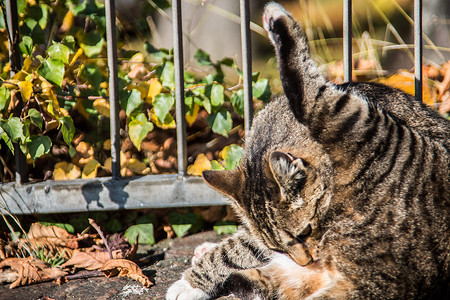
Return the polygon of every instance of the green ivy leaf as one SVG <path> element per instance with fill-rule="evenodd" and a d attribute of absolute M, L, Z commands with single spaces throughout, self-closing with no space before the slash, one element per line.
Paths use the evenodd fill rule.
<path fill-rule="evenodd" d="M 130 227 L 125 231 L 124 235 L 127 239 L 130 244 L 134 244 L 138 235 L 139 235 L 139 243 L 142 244 L 149 244 L 151 245 L 155 244 L 154 231 L 154 225 L 150 223 L 148 224 L 140 224 L 134 225 Z"/>
<path fill-rule="evenodd" d="M 260 72 L 253 72 L 252 75 L 252 82 L 256 82 L 258 79 L 260 75 Z"/>
<path fill-rule="evenodd" d="M 153 102 L 154 111 L 159 121 L 164 124 L 164 121 L 166 117 L 174 103 L 174 99 L 172 95 L 171 94 L 159 93 L 155 98 Z"/>
<path fill-rule="evenodd" d="M 169 221 L 171 224 L 173 229 L 177 236 L 177 237 L 181 237 L 183 236 L 189 231 L 197 227 L 198 227 L 199 218 L 195 214 L 191 212 L 185 213 L 181 213 L 176 211 L 172 211 L 169 215 Z"/>
<path fill-rule="evenodd" d="M 194 55 L 194 57 L 197 61 L 200 66 L 209 66 L 214 64 L 211 61 L 209 54 L 208 54 L 204 51 L 200 49 L 198 49 Z"/>
<path fill-rule="evenodd" d="M 164 63 L 164 65 L 159 67 L 157 71 L 158 74 L 162 85 L 169 88 L 173 90 L 175 88 L 174 75 L 174 65 L 172 62 L 168 61 Z"/>
<path fill-rule="evenodd" d="M 213 227 L 213 228 L 219 235 L 226 234 L 233 234 L 237 232 L 238 228 L 235 222 L 231 221 L 218 221 Z"/>
<path fill-rule="evenodd" d="M 50 138 L 47 136 L 31 136 L 30 140 L 31 140 L 28 144 L 28 149 L 32 159 L 34 160 L 39 157 L 49 152 L 51 148 L 52 143 Z"/>
<path fill-rule="evenodd" d="M 37 73 L 41 76 L 43 77 L 50 82 L 60 87 L 61 87 L 63 81 L 64 73 L 64 64 L 61 60 L 57 59 L 51 59 L 51 58 L 43 61 L 40 67 L 38 68 Z"/>
<path fill-rule="evenodd" d="M 91 84 L 93 88 L 98 89 L 102 81 L 103 77 L 102 73 L 98 64 L 94 63 L 88 63 L 83 66 L 80 73 L 80 77 L 85 80 L 90 84 Z"/>
<path fill-rule="evenodd" d="M 0 124 L 1 128 L 5 131 L 9 138 L 12 142 L 25 141 L 25 137 L 23 134 L 23 124 L 19 118 L 17 117 L 12 117 L 12 118 L 6 121 L 0 120 Z"/>
<path fill-rule="evenodd" d="M 168 59 L 170 57 L 170 53 L 169 50 L 162 48 L 158 49 L 156 48 L 147 41 L 144 44 L 144 49 L 156 59 L 160 60 L 164 59 Z"/>
<path fill-rule="evenodd" d="M 243 148 L 237 145 L 230 145 L 228 149 L 227 154 L 225 160 L 225 168 L 226 170 L 230 170 L 235 169 L 239 162 L 244 152 Z"/>
<path fill-rule="evenodd" d="M 104 39 L 102 35 L 97 31 L 91 31 L 87 33 L 84 33 L 84 32 L 80 30 L 76 35 L 78 39 L 80 46 L 83 50 L 85 55 L 90 58 L 94 57 L 101 53 L 104 42 Z"/>
<path fill-rule="evenodd" d="M 11 140 L 3 129 L 0 129 L 0 138 L 3 139 L 3 140 L 8 147 L 10 151 L 14 154 L 14 147 L 11 141 Z M 1 122 L 0 124 L 1 126 Z"/>
<path fill-rule="evenodd" d="M 231 115 L 226 109 L 222 108 L 216 113 L 211 114 L 207 117 L 207 121 L 211 128 L 213 132 L 220 134 L 226 137 L 228 137 L 228 132 L 231 130 L 232 126 L 232 120 Z"/>
<path fill-rule="evenodd" d="M 62 44 L 68 47 L 71 52 L 74 52 L 75 48 L 75 38 L 71 35 L 66 35 L 61 41 Z"/>
<path fill-rule="evenodd" d="M 243 89 L 242 89 L 232 94 L 231 98 L 231 102 L 233 106 L 235 112 L 242 116 L 244 116 L 244 93 Z"/>
<path fill-rule="evenodd" d="M 23 24 L 20 29 L 20 30 L 23 35 L 30 36 L 35 44 L 41 44 L 45 43 L 45 34 L 44 32 L 36 20 L 32 18 L 26 18 L 23 22 Z"/>
<path fill-rule="evenodd" d="M 60 43 L 56 43 L 49 47 L 47 51 L 51 58 L 57 60 L 59 60 L 66 64 L 69 63 L 69 57 L 70 51 L 68 47 Z"/>
<path fill-rule="evenodd" d="M 7 87 L 3 86 L 1 87 L 0 88 L 0 110 L 2 110 L 9 107 L 9 106 L 11 99 L 11 93 L 9 89 Z"/>
<path fill-rule="evenodd" d="M 141 105 L 143 101 L 141 98 L 141 94 L 139 90 L 135 89 L 134 88 L 131 92 L 123 91 L 120 94 L 120 103 L 122 107 L 125 111 L 127 116 L 129 116 Z"/>
<path fill-rule="evenodd" d="M 128 124 L 128 128 L 129 136 L 131 140 L 137 149 L 140 151 L 141 147 L 141 143 L 142 141 L 147 135 L 150 132 L 154 129 L 154 125 L 151 123 L 147 121 L 141 122 L 143 121 L 137 120 L 133 120 Z"/>
<path fill-rule="evenodd" d="M 211 98 L 211 104 L 213 111 L 216 111 L 223 105 L 224 101 L 224 87 L 221 85 L 213 84 L 211 90 L 211 95 L 210 100 Z"/>
<path fill-rule="evenodd" d="M 211 163 L 211 170 L 216 171 L 225 170 L 225 168 L 216 160 L 212 160 Z"/>
<path fill-rule="evenodd" d="M 111 218 L 105 223 L 104 228 L 105 228 L 107 232 L 114 233 L 121 232 L 122 230 L 122 225 L 120 221 L 116 218 Z"/>
<path fill-rule="evenodd" d="M 271 92 L 270 85 L 268 79 L 262 78 L 264 79 L 260 79 L 254 83 L 253 84 L 252 93 L 253 91 L 253 97 L 255 97 L 260 100 L 267 102 L 269 101 L 271 96 Z"/>
<path fill-rule="evenodd" d="M 41 130 L 42 130 L 43 123 L 43 119 L 40 113 L 35 109 L 33 108 L 28 110 L 28 115 L 30 118 L 32 123 L 36 126 Z"/>
<path fill-rule="evenodd" d="M 72 118 L 69 116 L 65 116 L 57 120 L 60 122 L 61 126 L 61 131 L 63 136 L 64 142 L 65 140 L 66 144 L 70 145 L 75 133 L 75 127 Z"/>
<path fill-rule="evenodd" d="M 22 40 L 19 44 L 19 48 L 22 53 L 28 56 L 31 56 L 33 51 L 33 47 L 34 47 L 32 38 L 29 36 L 24 36 L 23 35 Z"/>
<path fill-rule="evenodd" d="M 218 63 L 229 67 L 233 67 L 235 64 L 234 65 L 234 60 L 232 58 L 226 57 L 218 61 Z"/>

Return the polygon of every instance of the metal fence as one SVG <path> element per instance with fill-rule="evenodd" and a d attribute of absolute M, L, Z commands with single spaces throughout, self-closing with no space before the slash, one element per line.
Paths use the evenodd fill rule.
<path fill-rule="evenodd" d="M 209 188 L 202 178 L 186 176 L 187 160 L 186 131 L 184 101 L 183 52 L 181 0 L 172 0 L 175 78 L 176 116 L 178 173 L 166 175 L 151 175 L 139 177 L 120 178 L 120 150 L 118 89 L 118 68 L 115 18 L 115 0 L 105 0 L 107 50 L 109 74 L 109 81 L 112 177 L 63 181 L 48 181 L 33 183 L 25 183 L 26 169 L 25 157 L 16 144 L 16 182 L 1 185 L 1 200 L 11 213 L 18 214 L 75 212 L 106 210 L 219 205 L 225 204 L 225 198 Z M 252 107 L 250 17 L 249 0 L 240 0 L 241 31 L 244 90 L 245 132 L 249 130 L 253 114 Z M 414 18 L 415 44 L 415 89 L 417 97 L 422 98 L 422 0 L 415 0 Z M 351 0 L 344 0 L 344 35 L 343 39 L 344 63 L 344 81 L 352 81 L 352 31 Z M 19 41 L 17 6 L 17 0 L 6 0 L 6 19 L 11 36 L 10 41 Z M 20 70 L 20 52 L 10 46 L 11 71 Z"/>

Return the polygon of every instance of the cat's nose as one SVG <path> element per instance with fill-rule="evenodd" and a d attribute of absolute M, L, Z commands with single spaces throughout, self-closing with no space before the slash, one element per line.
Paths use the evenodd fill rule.
<path fill-rule="evenodd" d="M 302 243 L 298 243 L 292 246 L 291 246 L 288 252 L 288 254 L 298 265 L 302 266 L 306 266 L 312 262 L 313 262 L 313 258 L 309 252 L 309 251 L 306 246 Z"/>

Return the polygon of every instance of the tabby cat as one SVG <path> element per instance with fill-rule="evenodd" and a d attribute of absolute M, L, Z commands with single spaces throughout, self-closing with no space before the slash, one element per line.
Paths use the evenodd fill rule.
<path fill-rule="evenodd" d="M 167 292 L 167 299 L 209 299 L 232 293 L 244 299 L 444 299 L 449 297 L 450 261 L 450 123 L 410 95 L 383 85 L 371 83 L 354 83 L 335 85 L 323 77 L 309 55 L 308 45 L 300 27 L 280 5 L 271 2 L 265 9 L 263 24 L 275 48 L 285 95 L 274 100 L 255 118 L 251 131 L 247 136 L 245 153 L 237 169 L 230 171 L 206 171 L 203 175 L 210 186 L 231 197 L 231 204 L 245 226 L 240 232 L 209 249 Z"/>

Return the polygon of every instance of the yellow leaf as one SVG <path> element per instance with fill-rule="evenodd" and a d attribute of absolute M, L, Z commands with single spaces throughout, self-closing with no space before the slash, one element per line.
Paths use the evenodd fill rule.
<path fill-rule="evenodd" d="M 72 11 L 70 10 L 68 10 L 68 11 L 64 17 L 62 24 L 60 28 L 60 31 L 65 32 L 69 30 L 72 27 L 74 19 L 74 15 Z"/>
<path fill-rule="evenodd" d="M 107 171 L 112 172 L 112 161 L 111 157 L 108 157 L 104 162 L 104 169 L 109 170 Z"/>
<path fill-rule="evenodd" d="M 81 49 L 80 47 L 74 55 L 70 63 L 70 65 L 73 65 L 77 60 L 83 53 L 82 47 Z"/>
<path fill-rule="evenodd" d="M 127 89 L 131 91 L 131 90 L 135 89 L 139 91 L 141 95 L 141 99 L 143 100 L 145 99 L 145 95 L 147 95 L 149 89 L 149 85 L 145 82 L 140 82 L 135 85 L 131 85 L 127 86 Z"/>
<path fill-rule="evenodd" d="M 135 66 L 136 65 L 140 64 L 144 62 L 144 58 L 143 54 L 139 53 L 137 53 L 133 55 L 130 60 L 130 64 L 131 68 Z"/>
<path fill-rule="evenodd" d="M 28 56 L 24 59 L 22 70 L 28 73 L 30 72 L 32 63 L 32 59 Z"/>
<path fill-rule="evenodd" d="M 25 81 L 21 81 L 18 83 L 20 90 L 21 94 L 24 101 L 29 101 L 30 98 L 33 92 L 33 85 L 31 82 Z"/>
<path fill-rule="evenodd" d="M 11 66 L 9 61 L 8 64 L 7 62 L 3 68 L 3 72 L 5 73 L 9 73 L 10 72 L 10 68 Z"/>
<path fill-rule="evenodd" d="M 97 172 L 100 165 L 98 161 L 94 159 L 91 159 L 84 167 L 82 173 L 82 178 L 85 179 L 89 179 L 96 178 L 97 176 Z"/>
<path fill-rule="evenodd" d="M 166 116 L 164 124 L 160 122 L 153 110 L 153 107 L 151 110 L 151 114 L 150 119 L 154 125 L 155 124 L 158 127 L 164 129 L 175 129 L 176 127 L 176 123 L 171 114 L 170 113 Z"/>
<path fill-rule="evenodd" d="M 101 99 L 96 99 L 93 104 L 93 107 L 102 115 L 109 118 L 110 116 L 110 105 L 109 101 L 103 98 L 99 98 Z"/>
<path fill-rule="evenodd" d="M 210 170 L 211 168 L 211 163 L 203 153 L 198 155 L 194 163 L 187 168 L 187 174 L 189 175 L 198 176 L 202 176 L 202 172 L 206 170 Z"/>
<path fill-rule="evenodd" d="M 151 104 L 155 96 L 156 96 L 160 93 L 162 89 L 162 85 L 161 84 L 157 78 L 153 78 L 148 81 L 149 87 L 146 99 L 145 100 L 149 103 Z"/>
<path fill-rule="evenodd" d="M 228 146 L 224 147 L 220 152 L 219 155 L 220 159 L 225 160 L 227 155 L 228 149 L 229 151 L 230 146 Z"/>
<path fill-rule="evenodd" d="M 70 180 L 78 178 L 81 174 L 81 172 L 79 168 L 71 163 L 65 162 L 64 161 L 56 164 L 55 165 L 53 173 L 53 180 Z"/>
<path fill-rule="evenodd" d="M 129 159 L 127 167 L 129 169 L 134 173 L 138 174 L 139 175 L 145 175 L 149 173 L 151 171 L 147 164 L 138 160 L 134 158 L 130 158 L 132 159 Z"/>
<path fill-rule="evenodd" d="M 187 113 L 186 116 L 186 120 L 190 126 L 194 123 L 196 119 L 200 108 L 198 104 L 195 104 L 194 107 L 192 114 L 192 115 Z"/>

